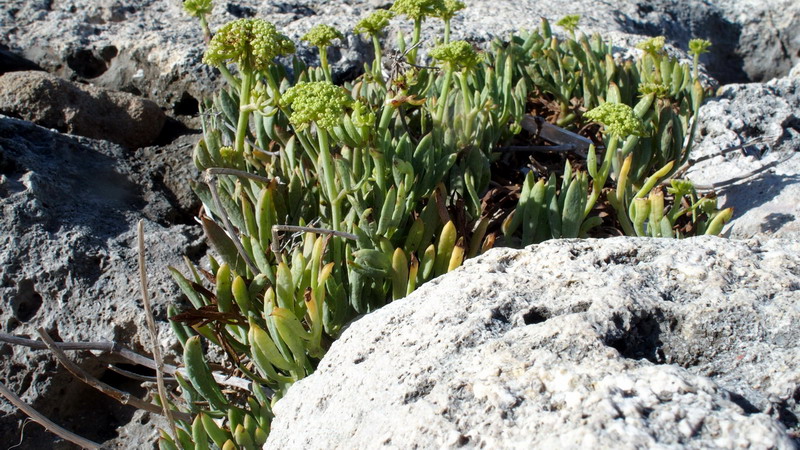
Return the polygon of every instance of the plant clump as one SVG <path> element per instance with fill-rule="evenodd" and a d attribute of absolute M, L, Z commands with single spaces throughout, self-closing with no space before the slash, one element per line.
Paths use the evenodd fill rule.
<path fill-rule="evenodd" d="M 177 377 L 182 397 L 168 406 L 194 418 L 191 422 L 178 421 L 174 435 L 162 432 L 160 447 L 261 447 L 270 431 L 273 405 L 298 381 L 312 373 L 329 347 L 351 320 L 411 293 L 423 284 L 496 246 L 520 247 L 556 238 L 606 237 L 622 235 L 673 238 L 719 233 L 734 212 L 718 208 L 714 193 L 704 194 L 679 176 L 689 163 L 700 107 L 707 93 L 690 66 L 665 55 L 663 38 L 652 38 L 639 46 L 645 51 L 634 61 L 616 61 L 611 46 L 598 35 L 587 36 L 577 31 L 578 18 L 570 16 L 558 22 L 571 36 L 556 38 L 546 20 L 535 30 L 496 40 L 480 53 L 467 41 L 449 41 L 449 22 L 464 4 L 453 0 L 397 0 L 390 10 L 379 10 L 360 21 L 354 30 L 373 39 L 375 60 L 357 77 L 334 85 L 325 49 L 343 35 L 327 25 L 316 26 L 303 38 L 320 50 L 319 68 L 293 56 L 290 69 L 274 60 L 293 51 L 295 45 L 270 23 L 256 19 L 238 20 L 222 27 L 210 41 L 205 60 L 220 70 L 228 85 L 202 104 L 203 137 L 194 148 L 193 159 L 206 178 L 192 187 L 205 206 L 198 217 L 213 252 L 207 267 L 171 268 L 171 273 L 191 304 L 180 311 L 170 307 L 171 324 L 183 347 L 188 377 Z M 386 74 L 380 36 L 396 13 L 414 22 L 414 35 L 399 38 L 399 51 Z M 201 343 L 217 347 L 225 356 L 219 375 L 249 379 L 248 389 L 221 390 Z M 443 39 L 427 49 L 430 61 L 416 61 L 421 22 L 429 17 L 443 19 Z"/>

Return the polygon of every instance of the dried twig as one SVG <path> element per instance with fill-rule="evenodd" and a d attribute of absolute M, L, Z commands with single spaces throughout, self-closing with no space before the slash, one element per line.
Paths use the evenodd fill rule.
<path fill-rule="evenodd" d="M 69 360 L 64 352 L 56 346 L 54 341 L 49 336 L 41 326 L 37 331 L 47 347 L 54 355 L 59 362 L 74 376 L 80 380 L 121 403 L 125 405 L 130 405 L 149 412 L 157 414 L 163 414 L 161 408 L 154 404 L 142 400 L 126 392 L 113 387 L 97 379 Z M 185 421 L 190 422 L 191 418 L 188 414 L 176 412 L 180 419 Z"/>
<path fill-rule="evenodd" d="M 147 324 L 151 335 L 152 343 L 152 350 L 154 358 L 157 382 L 157 387 L 162 407 L 163 413 L 166 418 L 172 432 L 173 438 L 177 439 L 178 435 L 173 415 L 169 405 L 169 398 L 165 387 L 163 374 L 164 370 L 164 365 L 159 342 L 148 291 L 145 258 L 144 233 L 143 228 L 144 220 L 139 220 L 137 227 L 138 255 L 138 259 L 140 278 L 140 285 Z"/>
<path fill-rule="evenodd" d="M 230 175 L 249 179 L 260 182 L 265 184 L 269 184 L 274 180 L 269 178 L 247 172 L 235 169 L 226 168 L 218 167 L 206 168 L 205 171 L 211 174 L 216 175 Z M 278 181 L 279 185 L 281 183 L 279 179 Z"/>
<path fill-rule="evenodd" d="M 25 414 L 42 426 L 48 431 L 83 448 L 90 449 L 100 449 L 104 448 L 99 444 L 71 432 L 54 423 L 30 406 L 21 400 L 15 393 L 10 390 L 0 381 L 0 394 L 7 399 L 16 407 Z"/>
<path fill-rule="evenodd" d="M 272 236 L 271 250 L 275 256 L 278 263 L 280 263 L 282 259 L 281 254 L 280 237 L 278 233 L 282 231 L 297 232 L 305 233 L 306 232 L 324 234 L 331 236 L 335 236 L 351 240 L 357 240 L 357 236 L 354 234 L 328 229 L 304 226 L 286 225 L 279 225 L 273 225 L 271 230 Z"/>
<path fill-rule="evenodd" d="M 107 368 L 112 371 L 119 374 L 131 379 L 144 382 L 157 382 L 157 377 L 143 375 L 126 370 L 116 366 L 112 364 L 108 364 Z M 164 382 L 177 382 L 176 378 L 170 377 L 164 377 Z"/>
<path fill-rule="evenodd" d="M 59 342 L 54 345 L 62 350 L 72 350 L 99 351 L 118 356 L 132 363 L 138 364 L 155 370 L 155 363 L 152 359 L 134 352 L 114 342 Z M 215 371 L 212 375 L 219 384 L 234 388 L 251 391 L 251 382 L 246 379 L 231 376 Z M 5 342 L 14 345 L 19 345 L 35 349 L 48 349 L 47 345 L 40 341 L 25 338 L 4 333 L 0 333 L 0 342 Z M 181 368 L 168 364 L 164 364 L 164 372 L 170 375 L 178 373 L 186 378 L 187 373 L 185 368 Z M 269 390 L 267 394 L 271 395 L 273 391 Z"/>

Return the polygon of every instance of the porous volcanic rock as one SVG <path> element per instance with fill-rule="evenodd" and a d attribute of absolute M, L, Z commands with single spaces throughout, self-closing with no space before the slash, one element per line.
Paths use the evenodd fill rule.
<path fill-rule="evenodd" d="M 81 0 L 47 1 L 7 0 L 0 14 L 0 42 L 54 74 L 70 79 L 92 80 L 95 84 L 144 96 L 171 110 L 196 108 L 198 100 L 212 93 L 219 85 L 215 71 L 201 63 L 204 47 L 199 24 L 183 12 L 179 1 L 142 0 L 134 3 L 117 0 Z M 621 33 L 629 37 L 663 35 L 677 48 L 685 49 L 690 38 L 710 38 L 715 43 L 714 52 L 702 58 L 712 75 L 724 83 L 764 80 L 786 74 L 798 60 L 800 7 L 794 0 L 726 0 L 677 2 L 673 0 L 625 0 L 612 2 L 603 0 L 577 0 L 569 2 L 529 1 L 505 2 L 474 0 L 453 18 L 453 38 L 482 43 L 493 37 L 506 37 L 508 33 L 537 27 L 541 16 L 554 21 L 567 14 L 582 14 L 581 30 L 588 32 Z M 298 39 L 317 23 L 332 24 L 345 33 L 347 42 L 331 50 L 330 62 L 337 77 L 345 79 L 359 72 L 365 59 L 371 58 L 371 44 L 362 37 L 353 35 L 351 30 L 358 20 L 376 9 L 389 7 L 391 2 L 377 0 L 265 2 L 255 0 L 215 1 L 210 23 L 213 30 L 236 18 L 259 17 L 273 22 L 297 43 L 299 56 L 314 61 L 316 53 Z M 441 34 L 441 21 L 430 19 L 423 26 L 424 47 L 430 47 Z M 411 29 L 411 22 L 398 16 L 392 23 L 391 30 L 402 29 L 407 37 Z M 386 48 L 394 48 L 396 34 L 393 30 L 386 41 Z"/>
<path fill-rule="evenodd" d="M 110 141 L 131 148 L 142 147 L 153 143 L 159 135 L 167 118 L 156 103 L 124 92 L 115 92 L 89 85 L 73 83 L 41 71 L 18 71 L 0 75 L 0 113 L 24 119 L 62 132 Z"/>
<path fill-rule="evenodd" d="M 275 416 L 265 448 L 651 448 L 662 447 L 709 448 L 794 448 L 798 443 L 786 429 L 798 427 L 800 384 L 800 346 L 800 242 L 783 240 L 741 242 L 707 237 L 687 240 L 616 238 L 605 240 L 555 240 L 521 250 L 496 249 L 427 284 L 409 296 L 353 322 L 322 360 L 316 372 L 298 383 L 274 407 Z"/>
<path fill-rule="evenodd" d="M 181 295 L 165 268 L 169 265 L 181 267 L 183 254 L 198 259 L 205 247 L 195 226 L 169 224 L 178 215 L 173 192 L 158 181 L 168 163 L 143 160 L 144 152 L 133 157 L 130 151 L 109 142 L 59 134 L 24 121 L 0 116 L 0 206 L 4 220 L 0 221 L 0 332 L 36 338 L 36 329 L 43 326 L 54 338 L 66 341 L 114 341 L 143 353 L 149 353 L 150 343 L 139 289 L 135 226 L 139 219 L 145 219 L 146 260 L 151 294 L 165 355 L 176 342 L 166 322 L 166 305 L 180 301 Z M 85 385 L 58 366 L 50 353 L 0 343 L 0 379 L 25 401 L 62 426 L 95 441 L 136 448 L 156 438 L 151 418 L 122 405 Z M 137 395 L 145 394 L 141 385 L 111 372 L 87 353 L 71 352 L 70 356 L 93 375 Z M 9 445 L 18 442 L 25 416 L 6 402 L 0 402 L 0 434 Z M 37 425 L 26 426 L 22 448 L 70 448 Z M 133 442 L 113 442 L 120 426 L 126 426 L 125 436 L 145 436 Z"/>
<path fill-rule="evenodd" d="M 755 236 L 767 236 L 800 239 L 800 141 L 800 73 L 791 76 L 773 80 L 762 84 L 734 84 L 721 87 L 717 97 L 709 99 L 701 109 L 697 140 L 691 156 L 701 161 L 691 167 L 686 176 L 699 185 L 713 188 L 718 195 L 720 205 L 734 208 L 734 218 L 724 232 L 731 237 L 744 238 Z"/>

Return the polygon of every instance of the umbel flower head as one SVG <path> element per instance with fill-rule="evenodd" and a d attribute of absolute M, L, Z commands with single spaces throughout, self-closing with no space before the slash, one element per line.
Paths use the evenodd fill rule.
<path fill-rule="evenodd" d="M 320 47 L 325 47 L 330 46 L 332 41 L 335 39 L 342 39 L 344 38 L 343 34 L 330 25 L 322 24 L 318 24 L 305 34 L 301 39 L 308 42 L 313 46 Z"/>
<path fill-rule="evenodd" d="M 213 8 L 212 1 L 210 0 L 185 0 L 183 3 L 184 10 L 191 16 L 198 17 L 202 17 L 211 13 Z"/>
<path fill-rule="evenodd" d="M 468 42 L 464 41 L 454 41 L 447 44 L 440 44 L 430 50 L 429 55 L 433 58 L 440 61 L 451 64 L 452 68 L 463 67 L 472 67 L 476 65 L 480 62 L 480 56 Z"/>
<path fill-rule="evenodd" d="M 298 131 L 305 129 L 311 122 L 315 122 L 318 127 L 327 130 L 332 129 L 341 122 L 345 109 L 352 103 L 352 99 L 344 89 L 326 81 L 317 82 L 301 82 L 287 90 L 282 98 L 282 102 L 291 106 L 292 112 L 289 121 L 295 126 Z"/>
<path fill-rule="evenodd" d="M 353 31 L 358 34 L 362 33 L 366 33 L 370 35 L 377 35 L 388 25 L 390 20 L 394 15 L 393 11 L 380 9 L 375 11 L 365 18 L 358 22 Z"/>
<path fill-rule="evenodd" d="M 665 45 L 665 36 L 658 36 L 646 40 L 641 42 L 636 45 L 636 48 L 643 50 L 646 53 L 654 55 L 662 52 Z"/>
<path fill-rule="evenodd" d="M 635 115 L 633 108 L 624 104 L 607 102 L 585 113 L 585 117 L 589 119 L 603 124 L 607 133 L 623 138 L 631 135 L 644 136 L 644 126 L 640 118 Z"/>
<path fill-rule="evenodd" d="M 690 54 L 697 55 L 703 54 L 708 52 L 710 47 L 712 45 L 710 41 L 703 39 L 691 39 L 688 44 Z"/>
<path fill-rule="evenodd" d="M 557 25 L 563 28 L 567 31 L 571 33 L 576 30 L 581 17 L 580 15 L 566 15 L 559 20 L 556 24 Z"/>
<path fill-rule="evenodd" d="M 446 21 L 452 19 L 457 11 L 463 10 L 466 6 L 464 3 L 458 0 L 443 0 L 443 7 L 437 12 L 436 16 Z"/>
<path fill-rule="evenodd" d="M 413 20 L 423 20 L 427 17 L 432 16 L 438 16 L 441 11 L 445 10 L 445 5 L 443 0 L 396 0 L 390 9 L 395 13 L 405 15 Z"/>
<path fill-rule="evenodd" d="M 224 25 L 212 39 L 204 57 L 204 63 L 215 66 L 220 66 L 229 61 L 237 63 L 242 71 L 260 71 L 266 69 L 277 56 L 293 53 L 295 49 L 294 43 L 286 36 L 277 32 L 275 25 L 262 19 L 240 19 Z"/>

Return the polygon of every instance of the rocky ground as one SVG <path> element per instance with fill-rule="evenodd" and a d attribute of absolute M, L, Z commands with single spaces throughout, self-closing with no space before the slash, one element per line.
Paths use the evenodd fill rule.
<path fill-rule="evenodd" d="M 568 416 L 581 443 L 601 445 L 621 433 L 632 434 L 631 445 L 665 442 L 695 446 L 793 446 L 785 430 L 797 427 L 800 380 L 790 361 L 797 360 L 797 240 L 800 236 L 800 5 L 791 0 L 638 1 L 506 2 L 475 0 L 453 20 L 454 36 L 478 43 L 569 14 L 582 14 L 581 30 L 604 32 L 623 53 L 643 36 L 665 35 L 675 55 L 683 55 L 690 37 L 712 39 L 714 51 L 701 60 L 719 93 L 704 106 L 695 157 L 709 157 L 688 171 L 688 178 L 717 190 L 722 206 L 734 206 L 737 215 L 726 230 L 728 237 L 763 240 L 743 243 L 721 240 L 657 243 L 623 239 L 600 243 L 552 242 L 539 249 L 493 252 L 386 310 L 356 323 L 323 363 L 321 372 L 298 386 L 324 408 L 282 406 L 277 420 L 285 430 L 319 418 L 320 410 L 349 426 L 373 424 L 369 410 L 334 409 L 331 391 L 360 389 L 368 405 L 429 421 L 426 428 L 385 428 L 387 446 L 404 447 L 401 430 L 412 432 L 420 446 L 512 445 L 520 432 L 537 432 Z M 182 13 L 179 1 L 61 0 L 6 0 L 0 7 L 0 255 L 0 332 L 34 336 L 37 326 L 64 340 L 116 340 L 144 352 L 149 346 L 136 276 L 135 224 L 145 219 L 150 283 L 166 351 L 174 350 L 165 321 L 165 306 L 181 297 L 163 268 L 202 255 L 206 251 L 192 218 L 199 206 L 187 185 L 196 175 L 189 156 L 197 135 L 197 104 L 220 84 L 216 74 L 200 62 L 204 46 L 198 24 Z M 154 439 L 152 417 L 121 406 L 72 379 L 47 353 L 0 344 L 0 379 L 40 411 L 78 434 L 119 447 L 138 448 Z M 376 0 L 267 2 L 215 1 L 212 29 L 237 17 L 263 16 L 296 40 L 316 23 L 326 22 L 348 31 L 365 14 L 390 2 Z M 415 321 L 456 320 L 440 315 L 464 302 L 488 302 L 484 311 L 464 312 L 464 324 L 390 345 L 407 356 L 429 348 L 432 360 L 414 360 L 390 373 L 382 373 L 380 344 L 354 349 L 362 333 L 414 334 Z M 0 402 L 0 436 L 12 446 L 24 434 L 20 448 L 71 448 L 31 423 L 6 402 Z M 370 56 L 371 44 L 348 32 L 346 45 L 331 54 L 336 78 L 352 77 Z M 634 300 L 624 281 L 603 299 L 587 298 L 592 278 L 637 276 L 652 281 L 646 298 Z M 581 278 L 572 292 L 542 310 L 536 261 L 551 258 L 564 266 L 547 266 L 548 282 L 571 286 L 568 275 Z M 466 289 L 446 301 L 437 290 L 509 264 L 514 270 L 489 276 L 481 288 Z M 275 433 L 270 443 L 354 446 L 362 435 L 342 433 L 300 442 Z M 97 376 L 141 395 L 143 389 L 84 357 L 80 360 Z M 741 293 L 731 307 L 726 290 L 697 276 L 716 270 Z M 450 343 L 479 324 L 486 329 L 455 350 L 435 341 Z M 375 365 L 370 380 L 346 375 L 352 365 Z M 495 365 L 478 372 L 472 363 L 497 350 Z M 488 287 L 484 284 L 528 285 L 530 292 L 508 297 L 519 290 Z M 593 432 L 623 416 L 632 419 L 602 435 Z M 389 395 L 379 394 L 371 383 L 399 384 Z M 504 361 L 519 369 L 505 374 L 488 373 Z M 574 331 L 552 340 L 546 331 L 568 326 Z M 438 358 L 447 358 L 458 370 L 440 371 Z M 298 55 L 313 61 L 314 51 L 300 44 Z M 598 414 L 583 419 L 575 412 L 591 406 Z M 540 386 L 536 400 L 521 385 Z M 567 374 L 555 381 L 542 378 L 546 372 Z M 419 302 L 431 305 L 418 314 L 411 312 Z M 720 305 L 713 322 L 703 314 Z M 541 445 L 566 443 L 544 436 Z M 393 28 L 409 31 L 408 25 L 397 19 Z M 519 345 L 536 351 L 535 362 Z M 736 317 L 757 317 L 749 326 Z M 285 399 L 293 406 L 301 394 Z M 674 270 L 656 274 L 658 266 Z"/>

